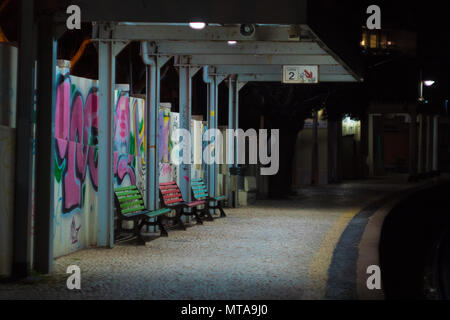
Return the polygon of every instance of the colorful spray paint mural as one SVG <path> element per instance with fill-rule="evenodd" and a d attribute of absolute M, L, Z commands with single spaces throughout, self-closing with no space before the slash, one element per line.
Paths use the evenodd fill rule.
<path fill-rule="evenodd" d="M 178 166 L 172 163 L 174 159 L 172 157 L 171 152 L 174 146 L 174 142 L 172 138 L 172 135 L 179 126 L 179 113 L 171 112 L 171 103 L 161 103 L 159 118 L 159 122 L 160 128 L 159 134 L 160 176 L 159 182 L 175 181 L 179 184 L 178 175 Z"/>
<path fill-rule="evenodd" d="M 130 98 L 131 126 L 130 139 L 132 140 L 130 144 L 130 153 L 134 155 L 136 159 L 136 163 L 135 170 L 137 185 L 140 190 L 144 193 L 146 188 L 146 172 L 145 149 L 145 101 L 146 100 L 132 97 Z"/>
<path fill-rule="evenodd" d="M 175 140 L 174 135 L 175 131 L 180 127 L 180 122 L 179 113 L 173 112 L 170 113 L 169 128 L 169 153 L 171 156 L 171 162 L 179 162 L 179 159 L 172 159 L 172 155 L 171 153 L 174 148 L 178 145 L 178 141 Z"/>
<path fill-rule="evenodd" d="M 134 140 L 131 135 L 131 128 L 130 113 L 128 92 L 124 91 L 116 90 L 115 98 L 115 103 L 114 140 L 114 170 L 115 186 L 127 186 L 136 184 L 135 163 L 136 165 L 134 154 L 131 154 L 134 144 Z"/>
<path fill-rule="evenodd" d="M 96 242 L 96 228 L 98 176 L 98 108 L 97 81 L 70 76 L 66 68 L 57 68 L 55 119 L 55 151 L 54 178 L 55 224 L 54 255 L 59 256 L 73 251 L 79 248 Z"/>
<path fill-rule="evenodd" d="M 169 149 L 170 127 L 171 105 L 167 103 L 162 103 L 159 112 L 159 161 L 162 163 L 169 163 L 170 157 Z"/>
<path fill-rule="evenodd" d="M 114 169 L 115 187 L 122 186 L 137 185 L 143 194 L 145 194 L 145 176 L 146 172 L 145 165 L 145 101 L 142 99 L 130 97 L 128 92 L 123 90 L 116 90 L 115 99 L 114 151 Z"/>
<path fill-rule="evenodd" d="M 97 201 L 98 179 L 98 128 L 99 102 L 97 81 L 71 76 L 67 67 L 57 67 L 57 91 L 55 111 L 55 139 L 54 204 L 55 212 L 54 253 L 55 257 L 70 253 L 80 248 L 97 244 Z M 115 91 L 113 139 L 114 182 L 115 186 L 137 185 L 141 192 L 145 194 L 146 181 L 145 138 L 145 100 L 129 96 L 129 92 L 122 87 Z M 170 104 L 162 103 L 160 111 L 159 135 L 160 159 L 160 181 L 179 180 L 177 166 L 171 163 L 170 152 L 173 147 L 170 134 L 179 127 L 179 113 L 170 113 Z M 195 125 L 197 132 L 201 126 Z M 202 148 L 197 146 L 198 151 Z"/>
<path fill-rule="evenodd" d="M 202 148 L 202 125 L 203 127 L 202 121 L 192 120 L 191 123 L 192 145 L 192 157 L 194 164 L 191 168 L 191 174 L 192 178 L 202 178 L 201 166 L 203 149 Z"/>
<path fill-rule="evenodd" d="M 97 81 L 71 76 L 67 68 L 57 68 L 57 91 L 55 115 L 55 224 L 54 253 L 55 257 L 72 252 L 80 248 L 96 244 L 98 172 L 98 126 L 99 102 L 97 93 L 98 89 Z M 114 178 L 115 186 L 122 186 L 135 184 L 145 193 L 145 104 L 144 99 L 130 98 L 128 92 L 123 90 L 116 90 L 114 112 Z"/>
<path fill-rule="evenodd" d="M 207 174 L 206 176 L 207 170 L 207 166 L 205 162 L 202 162 L 201 166 L 201 170 L 202 170 L 205 183 L 207 183 Z M 207 122 L 202 122 L 202 137 L 203 137 L 208 128 L 207 126 Z M 207 147 L 209 142 L 202 140 L 202 151 L 204 151 Z"/>

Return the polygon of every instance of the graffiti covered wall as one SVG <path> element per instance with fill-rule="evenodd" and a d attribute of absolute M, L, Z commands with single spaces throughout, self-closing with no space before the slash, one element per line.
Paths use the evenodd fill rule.
<path fill-rule="evenodd" d="M 57 257 L 91 245 L 95 245 L 97 241 L 97 201 L 98 179 L 98 126 L 99 102 L 97 93 L 98 89 L 98 81 L 71 76 L 67 68 L 57 68 L 57 90 L 55 116 L 55 196 L 55 210 L 54 255 Z M 128 92 L 123 90 L 115 90 L 113 142 L 114 140 L 114 186 L 126 186 L 135 184 L 145 193 L 145 186 L 145 103 L 143 99 L 129 97 Z"/>
<path fill-rule="evenodd" d="M 55 257 L 72 252 L 82 247 L 96 244 L 98 169 L 98 108 L 97 81 L 71 76 L 66 68 L 58 68 L 56 80 L 55 133 L 54 206 L 55 210 L 54 223 L 54 253 Z"/>
<path fill-rule="evenodd" d="M 57 67 L 55 121 L 55 136 L 54 205 L 55 209 L 54 226 L 54 257 L 70 253 L 84 247 L 96 245 L 97 237 L 98 146 L 98 128 L 99 102 L 97 81 L 71 76 L 67 67 Z M 144 195 L 146 186 L 145 131 L 145 99 L 130 97 L 127 90 L 121 85 L 115 92 L 114 106 L 112 107 L 114 120 L 113 135 L 113 157 L 114 187 L 136 185 Z M 160 182 L 174 180 L 179 183 L 178 166 L 171 163 L 170 154 L 173 147 L 171 135 L 179 126 L 179 114 L 170 112 L 170 104 L 161 103 L 159 133 L 160 161 Z M 196 133 L 202 129 L 200 125 L 193 121 Z M 202 150 L 199 145 L 196 150 Z"/>
<path fill-rule="evenodd" d="M 56 92 L 54 141 L 55 145 L 54 156 L 54 230 L 53 234 L 54 248 L 54 256 L 58 257 L 97 243 L 97 218 L 98 162 L 98 118 L 99 112 L 98 81 L 94 80 L 71 76 L 67 64 L 60 64 L 56 69 Z M 139 98 L 131 97 L 126 90 L 115 90 L 113 139 L 114 149 L 114 186 L 124 186 L 134 184 L 145 194 L 146 181 L 145 136 L 145 101 Z M 6 127 L 0 127 L 0 165 L 2 173 L 0 180 L 0 274 L 8 273 L 12 242 L 10 238 L 12 227 L 12 189 L 14 168 L 6 167 L 14 163 L 14 130 Z M 179 114 L 170 112 L 170 104 L 162 103 L 160 113 L 160 133 L 159 137 L 160 155 L 160 181 L 176 180 L 179 184 L 178 166 L 171 163 L 170 153 L 174 145 L 170 136 L 179 126 Z M 193 119 L 192 123 L 196 137 L 203 127 Z M 194 149 L 201 150 L 201 141 L 195 138 Z M 194 151 L 194 158 L 198 158 L 197 152 Z"/>
<path fill-rule="evenodd" d="M 145 101 L 146 100 L 132 97 L 130 99 L 131 125 L 130 139 L 135 142 L 131 144 L 132 148 L 130 149 L 130 153 L 133 154 L 136 159 L 135 171 L 137 183 L 138 188 L 145 194 L 146 184 L 146 169 L 145 146 Z"/>
<path fill-rule="evenodd" d="M 113 140 L 114 142 L 114 177 L 115 187 L 133 185 L 137 185 L 143 194 L 145 194 L 145 176 L 146 172 L 145 149 L 145 100 L 132 97 L 130 98 L 128 92 L 123 90 L 116 90 L 115 95 L 115 108 Z"/>
<path fill-rule="evenodd" d="M 162 182 L 175 181 L 179 184 L 178 175 L 178 166 L 172 163 L 175 159 L 171 159 L 171 152 L 176 144 L 173 140 L 172 136 L 176 129 L 179 128 L 179 114 L 174 112 L 170 112 L 170 104 L 162 104 L 162 108 L 160 110 L 160 133 L 159 137 L 160 157 L 160 177 L 159 181 Z M 162 122 L 161 118 L 165 119 Z"/>
<path fill-rule="evenodd" d="M 170 158 L 169 147 L 170 129 L 171 107 L 171 103 L 161 103 L 159 114 L 159 162 L 164 163 L 169 163 Z"/>

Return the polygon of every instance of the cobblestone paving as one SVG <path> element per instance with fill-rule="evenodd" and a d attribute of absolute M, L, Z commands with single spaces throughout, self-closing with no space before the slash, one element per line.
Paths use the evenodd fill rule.
<path fill-rule="evenodd" d="M 171 231 L 168 238 L 157 237 L 145 246 L 136 246 L 132 243 L 117 244 L 113 249 L 97 248 L 86 249 L 55 260 L 55 273 L 51 276 L 38 277 L 27 282 L 0 284 L 0 299 L 24 298 L 29 299 L 246 299 L 282 299 L 321 298 L 323 293 L 308 279 L 310 264 L 324 237 L 339 217 L 350 210 L 356 210 L 389 193 L 408 187 L 404 183 L 381 181 L 362 182 L 331 186 L 302 188 L 296 197 L 289 200 L 265 200 L 248 207 L 226 210 L 228 217 L 199 225 L 193 225 L 185 231 L 175 230 Z M 74 264 L 81 268 L 81 290 L 67 290 L 66 285 L 66 267 Z"/>

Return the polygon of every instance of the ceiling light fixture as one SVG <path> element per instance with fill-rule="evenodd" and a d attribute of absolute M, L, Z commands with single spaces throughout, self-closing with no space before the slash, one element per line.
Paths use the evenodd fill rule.
<path fill-rule="evenodd" d="M 207 23 L 201 22 L 190 22 L 189 25 L 192 29 L 201 30 L 201 29 L 205 28 L 206 24 Z"/>

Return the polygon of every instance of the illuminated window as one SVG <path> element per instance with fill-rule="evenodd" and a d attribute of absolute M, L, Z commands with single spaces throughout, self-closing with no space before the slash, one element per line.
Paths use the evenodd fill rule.
<path fill-rule="evenodd" d="M 376 34 L 371 34 L 370 36 L 370 40 L 369 47 L 372 49 L 377 48 L 377 42 L 378 38 Z"/>
<path fill-rule="evenodd" d="M 354 120 L 347 116 L 342 120 L 342 134 L 343 136 L 350 135 L 354 135 L 358 137 L 360 133 L 360 128 L 361 124 L 359 120 Z"/>
<path fill-rule="evenodd" d="M 367 34 L 366 32 L 362 32 L 362 38 L 360 44 L 361 46 L 366 48 L 367 46 Z"/>

